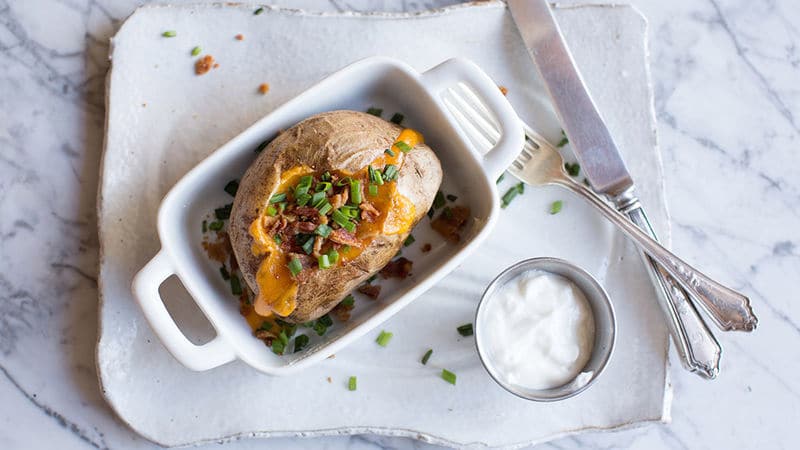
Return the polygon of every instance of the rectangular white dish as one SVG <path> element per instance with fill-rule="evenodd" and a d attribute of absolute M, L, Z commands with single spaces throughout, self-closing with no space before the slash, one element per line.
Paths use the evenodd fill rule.
<path fill-rule="evenodd" d="M 289 375 L 327 358 L 383 322 L 427 290 L 456 267 L 483 242 L 497 220 L 500 208 L 495 180 L 516 157 L 523 144 L 523 133 L 518 117 L 493 81 L 474 64 L 464 59 L 450 59 L 421 74 L 400 61 L 381 57 L 373 57 L 352 64 L 331 75 L 272 112 L 210 155 L 183 177 L 165 197 L 158 211 L 158 230 L 162 248 L 133 279 L 132 290 L 151 326 L 169 351 L 184 365 L 194 370 L 208 370 L 238 358 L 260 371 L 275 375 Z M 382 282 L 381 301 L 359 302 L 345 326 L 338 326 L 319 339 L 312 334 L 312 345 L 301 353 L 274 354 L 256 337 L 239 311 L 239 303 L 229 294 L 229 286 L 219 278 L 218 265 L 211 262 L 202 249 L 199 225 L 210 211 L 226 202 L 221 188 L 228 180 L 241 178 L 256 156 L 254 150 L 263 142 L 304 119 L 321 112 L 346 109 L 365 110 L 371 105 L 403 113 L 407 118 L 405 125 L 421 132 L 440 160 L 444 174 L 442 191 L 459 196 L 460 203 L 470 206 L 472 217 L 458 244 L 448 244 L 433 234 L 425 219 L 413 231 L 419 240 L 435 244 L 431 252 L 414 254 L 412 275 L 402 281 Z M 484 155 L 477 154 L 461 135 L 442 100 L 443 91 L 460 83 L 469 86 L 488 106 L 503 131 L 498 144 Z M 199 346 L 184 335 L 165 307 L 159 288 L 172 274 L 177 276 L 216 331 L 216 337 Z"/>

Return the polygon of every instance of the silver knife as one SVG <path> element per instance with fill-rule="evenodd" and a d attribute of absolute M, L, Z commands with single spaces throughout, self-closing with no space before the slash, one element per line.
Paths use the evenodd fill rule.
<path fill-rule="evenodd" d="M 508 4 L 515 22 L 548 90 L 566 133 L 586 176 L 595 190 L 608 196 L 617 209 L 628 216 L 635 224 L 655 238 L 655 234 L 635 194 L 633 181 L 602 118 L 592 100 L 566 46 L 546 0 L 508 0 Z M 668 320 L 668 324 L 683 362 L 689 369 L 709 378 L 717 375 L 721 348 L 690 301 L 686 290 L 648 257 L 644 257 Z M 683 283 L 720 327 L 727 330 L 753 330 L 758 322 L 750 308 L 747 298 L 729 289 L 709 289 L 701 284 Z"/>

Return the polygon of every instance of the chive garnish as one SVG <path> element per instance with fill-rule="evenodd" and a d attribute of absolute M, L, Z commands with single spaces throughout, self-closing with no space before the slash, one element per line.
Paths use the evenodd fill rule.
<path fill-rule="evenodd" d="M 355 300 L 352 294 L 350 294 L 344 298 L 340 303 L 346 306 L 353 306 L 355 302 Z"/>
<path fill-rule="evenodd" d="M 302 335 L 298 335 L 295 339 L 294 346 L 294 353 L 296 353 L 304 349 L 309 342 L 309 338 L 307 335 L 303 334 Z"/>
<path fill-rule="evenodd" d="M 374 184 L 370 184 L 368 187 L 368 194 L 371 196 L 377 196 L 378 194 L 378 186 Z"/>
<path fill-rule="evenodd" d="M 305 206 L 312 198 L 312 196 L 306 193 L 302 193 L 304 194 L 300 194 L 296 195 L 296 202 L 298 206 Z"/>
<path fill-rule="evenodd" d="M 348 386 L 348 390 L 351 391 L 356 391 L 357 387 L 357 377 L 353 376 L 349 376 Z"/>
<path fill-rule="evenodd" d="M 457 330 L 460 335 L 465 337 L 473 335 L 473 327 L 472 323 L 467 323 L 457 327 Z"/>
<path fill-rule="evenodd" d="M 322 206 L 323 202 L 326 201 L 326 193 L 323 191 L 322 191 L 314 193 L 311 197 L 310 202 L 312 206 L 316 208 L 320 206 Z"/>
<path fill-rule="evenodd" d="M 196 56 L 200 54 L 202 50 L 201 47 L 197 46 L 195 46 L 191 51 L 191 56 Z"/>
<path fill-rule="evenodd" d="M 238 180 L 235 179 L 230 181 L 225 185 L 224 190 L 226 192 L 230 195 L 235 197 L 236 194 L 238 190 L 239 184 Z"/>
<path fill-rule="evenodd" d="M 442 380 L 443 379 L 449 383 L 455 385 L 456 383 L 456 375 L 452 372 L 451 372 L 446 369 L 442 369 L 441 376 Z"/>
<path fill-rule="evenodd" d="M 282 239 L 281 236 L 276 234 L 273 238 L 276 244 L 280 245 L 282 243 Z"/>
<path fill-rule="evenodd" d="M 361 184 L 359 180 L 351 180 L 350 185 L 350 202 L 356 205 L 360 204 L 362 199 L 361 196 Z"/>
<path fill-rule="evenodd" d="M 301 272 L 303 268 L 300 259 L 297 257 L 295 257 L 289 262 L 288 267 L 293 277 L 294 276 L 295 276 Z"/>
<path fill-rule="evenodd" d="M 365 282 L 366 284 L 370 284 L 371 283 L 375 280 L 377 279 L 377 274 L 374 274 L 368 278 Z"/>
<path fill-rule="evenodd" d="M 562 147 L 569 143 L 568 137 L 566 135 L 564 130 L 562 129 L 561 131 L 562 139 L 558 142 L 557 147 L 561 148 Z"/>
<path fill-rule="evenodd" d="M 275 207 L 271 206 L 269 206 L 266 208 L 266 212 L 269 216 L 273 217 L 277 215 L 278 211 Z"/>
<path fill-rule="evenodd" d="M 300 195 L 307 194 L 309 189 L 310 189 L 313 178 L 310 176 L 303 176 L 300 180 L 295 189 L 294 193 L 296 197 Z"/>
<path fill-rule="evenodd" d="M 321 175 L 321 179 L 323 182 L 327 182 L 331 181 L 332 178 L 330 173 L 328 170 Z"/>
<path fill-rule="evenodd" d="M 431 207 L 427 213 L 428 218 L 431 219 L 433 218 L 434 214 L 434 209 Z"/>
<path fill-rule="evenodd" d="M 369 167 L 368 165 L 368 171 L 369 177 L 371 182 L 381 186 L 384 182 L 383 177 L 380 171 L 374 168 L 370 165 Z"/>
<path fill-rule="evenodd" d="M 393 333 L 382 330 L 377 339 L 376 338 L 376 343 L 382 347 L 386 347 L 393 336 Z"/>
<path fill-rule="evenodd" d="M 404 115 L 400 113 L 394 113 L 390 120 L 390 122 L 400 125 L 402 122 L 404 118 Z"/>
<path fill-rule="evenodd" d="M 314 235 L 308 235 L 305 240 L 301 247 L 303 247 L 302 248 L 306 254 L 311 254 L 313 251 L 313 247 L 315 239 Z"/>
<path fill-rule="evenodd" d="M 223 279 L 227 281 L 228 280 L 231 278 L 230 274 L 225 266 L 224 265 L 220 267 L 220 273 Z"/>
<path fill-rule="evenodd" d="M 411 234 L 410 233 L 404 241 L 402 246 L 407 247 L 411 245 L 415 242 L 415 239 L 413 235 Z"/>
<path fill-rule="evenodd" d="M 331 218 L 332 218 L 334 222 L 343 227 L 345 223 L 347 223 L 349 218 L 338 209 L 332 211 Z"/>
<path fill-rule="evenodd" d="M 318 335 L 319 336 L 323 336 L 327 330 L 328 327 L 322 323 L 318 321 L 313 325 L 314 332 L 315 331 Z"/>
<path fill-rule="evenodd" d="M 286 200 L 286 193 L 279 193 L 275 194 L 270 198 L 269 203 L 272 204 L 278 203 Z"/>
<path fill-rule="evenodd" d="M 449 201 L 454 202 L 459 198 L 455 195 L 449 194 L 445 196 Z"/>
<path fill-rule="evenodd" d="M 551 215 L 559 213 L 562 209 L 564 203 L 560 200 L 553 202 L 550 207 L 550 213 Z"/>
<path fill-rule="evenodd" d="M 230 204 L 227 204 L 222 207 L 215 209 L 215 215 L 218 220 L 225 220 L 229 219 L 232 207 L 232 203 L 228 203 Z"/>
<path fill-rule="evenodd" d="M 572 164 L 568 162 L 564 164 L 565 171 L 566 170 L 569 175 L 574 177 L 579 175 L 580 171 L 580 166 L 577 162 Z"/>
<path fill-rule="evenodd" d="M 282 355 L 284 352 L 286 344 L 285 344 L 281 341 L 275 338 L 272 342 L 272 346 L 271 346 L 273 353 L 277 354 L 278 355 Z"/>
<path fill-rule="evenodd" d="M 315 190 L 318 192 L 325 192 L 331 189 L 332 189 L 332 184 L 329 182 L 322 181 L 318 183 L 317 184 Z"/>
<path fill-rule="evenodd" d="M 327 254 L 331 265 L 334 265 L 338 263 L 339 258 L 339 254 L 337 250 L 332 248 Z"/>
<path fill-rule="evenodd" d="M 425 353 L 421 360 L 422 365 L 426 365 L 431 356 L 433 351 L 432 349 L 428 349 Z"/>
<path fill-rule="evenodd" d="M 383 110 L 380 108 L 371 107 L 367 109 L 366 113 L 369 114 L 373 115 L 377 117 L 381 117 L 382 113 Z"/>
<path fill-rule="evenodd" d="M 383 152 L 385 153 L 392 157 L 394 157 L 396 155 L 394 151 L 390 149 L 387 149 Z"/>
<path fill-rule="evenodd" d="M 385 166 L 383 175 L 383 179 L 386 181 L 391 181 L 395 180 L 398 173 L 398 170 L 396 166 L 391 164 L 389 164 Z"/>
<path fill-rule="evenodd" d="M 445 197 L 441 191 L 437 191 L 437 192 L 433 201 L 433 207 L 434 209 L 438 209 L 444 206 L 446 203 Z"/>
<path fill-rule="evenodd" d="M 171 38 L 176 36 L 176 31 L 172 30 L 167 30 L 169 31 L 164 31 L 162 34 L 163 37 Z"/>
<path fill-rule="evenodd" d="M 254 11 L 254 15 L 259 15 L 263 13 L 264 12 L 264 8 L 263 7 L 259 7 Z"/>
<path fill-rule="evenodd" d="M 330 316 L 329 314 L 324 315 L 318 319 L 318 322 L 321 323 L 327 327 L 329 327 L 333 325 L 333 321 Z"/>
<path fill-rule="evenodd" d="M 206 233 L 208 228 L 207 224 L 207 220 L 203 220 L 202 223 L 202 232 L 205 233 Z"/>
<path fill-rule="evenodd" d="M 260 144 L 258 146 L 254 151 L 256 152 L 254 153 L 259 153 L 268 145 L 270 141 L 268 140 L 266 141 L 264 141 Z"/>
<path fill-rule="evenodd" d="M 237 275 L 232 275 L 230 279 L 231 289 L 232 294 L 238 296 L 242 294 L 242 289 L 241 284 L 239 279 Z"/>
<path fill-rule="evenodd" d="M 327 214 L 332 208 L 332 205 L 326 201 L 319 209 L 319 214 L 323 216 Z"/>
<path fill-rule="evenodd" d="M 524 191 L 524 185 L 521 181 L 511 188 L 503 195 L 501 207 L 506 208 L 510 203 L 518 194 L 522 194 Z"/>
<path fill-rule="evenodd" d="M 332 228 L 326 224 L 322 224 L 318 225 L 314 232 L 316 234 L 324 238 L 327 238 L 330 234 L 332 230 Z"/>
<path fill-rule="evenodd" d="M 320 269 L 327 269 L 331 267 L 331 262 L 330 264 L 329 258 L 327 254 L 323 254 L 318 257 L 318 265 Z"/>
<path fill-rule="evenodd" d="M 259 328 L 261 330 L 268 331 L 272 328 L 273 324 L 270 322 L 265 320 L 265 322 L 264 320 Z"/>
<path fill-rule="evenodd" d="M 405 153 L 409 152 L 412 148 L 410 145 L 403 141 L 396 141 L 394 145 L 404 153 Z"/>
<path fill-rule="evenodd" d="M 503 180 L 505 177 L 505 173 L 504 173 L 500 175 L 496 181 L 496 184 L 498 184 L 503 181 Z"/>
<path fill-rule="evenodd" d="M 209 229 L 214 231 L 218 231 L 222 229 L 224 225 L 224 222 L 220 220 L 216 220 L 218 221 L 211 222 L 208 226 Z"/>

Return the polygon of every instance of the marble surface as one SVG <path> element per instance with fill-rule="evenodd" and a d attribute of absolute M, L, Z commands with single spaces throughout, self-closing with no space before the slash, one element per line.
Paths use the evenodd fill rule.
<path fill-rule="evenodd" d="M 761 322 L 755 334 L 718 334 L 724 348 L 721 378 L 709 383 L 683 371 L 676 362 L 671 369 L 674 388 L 673 423 L 610 433 L 591 433 L 552 442 L 544 448 L 793 448 L 794 425 L 800 422 L 800 379 L 794 375 L 800 367 L 800 307 L 786 291 L 800 274 L 800 178 L 794 142 L 800 135 L 800 91 L 796 88 L 800 63 L 800 8 L 791 0 L 756 2 L 744 0 L 678 0 L 670 2 L 634 0 L 650 21 L 652 68 L 668 198 L 673 219 L 673 248 L 688 260 L 751 297 Z M 153 448 L 150 444 L 124 427 L 106 407 L 97 386 L 94 364 L 97 311 L 97 249 L 95 201 L 103 128 L 104 78 L 107 67 L 108 37 L 139 2 L 134 0 L 0 0 L 0 211 L 0 254 L 4 261 L 0 283 L 0 448 Z M 226 444 L 225 448 L 396 448 L 429 447 L 413 440 L 366 436 L 298 440 L 244 441 Z M 284 0 L 278 4 L 329 10 L 420 10 L 453 2 L 341 0 L 313 1 Z"/>

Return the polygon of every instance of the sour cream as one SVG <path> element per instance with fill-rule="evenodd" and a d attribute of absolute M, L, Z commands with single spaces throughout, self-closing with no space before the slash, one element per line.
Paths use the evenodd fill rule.
<path fill-rule="evenodd" d="M 595 326 L 592 311 L 582 291 L 569 280 L 561 276 L 541 271 L 532 270 L 521 274 L 504 285 L 489 300 L 490 304 L 485 305 L 485 315 L 481 323 L 484 332 L 481 343 L 492 363 L 507 383 L 530 389 L 549 389 L 568 383 L 577 377 L 590 358 L 594 343 Z"/>

